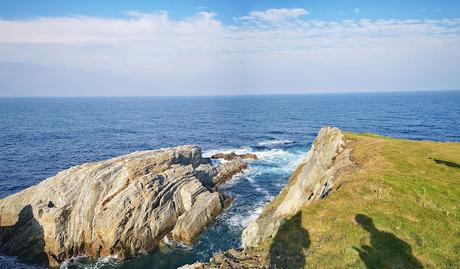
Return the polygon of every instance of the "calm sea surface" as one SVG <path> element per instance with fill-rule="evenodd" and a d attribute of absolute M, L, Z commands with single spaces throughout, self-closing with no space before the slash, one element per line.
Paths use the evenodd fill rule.
<path fill-rule="evenodd" d="M 246 223 L 257 216 L 263 206 L 278 193 L 322 126 L 330 125 L 351 131 L 376 133 L 389 136 L 421 140 L 460 141 L 460 91 L 442 92 L 345 94 L 270 96 L 202 97 L 57 98 L 0 98 L 0 198 L 24 189 L 54 175 L 59 171 L 81 163 L 102 160 L 136 151 L 187 144 L 196 144 L 202 147 L 205 155 L 224 150 L 235 150 L 239 152 L 255 152 L 261 159 L 250 163 L 250 169 L 224 186 L 222 191 L 237 199 L 190 247 L 172 245 L 154 253 L 121 264 L 109 258 L 91 262 L 83 258 L 64 264 L 62 268 L 172 268 L 199 260 L 206 260 L 216 251 L 240 246 L 240 233 Z M 29 268 L 10 257 L 0 256 L 0 268 Z"/>

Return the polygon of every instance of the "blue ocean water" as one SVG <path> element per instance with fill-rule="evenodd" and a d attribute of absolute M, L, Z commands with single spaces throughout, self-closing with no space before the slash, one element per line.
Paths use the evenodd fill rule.
<path fill-rule="evenodd" d="M 351 131 L 376 133 L 389 136 L 421 140 L 460 141 L 460 91 L 438 92 L 335 94 L 324 94 L 272 96 L 194 97 L 134 97 L 88 98 L 0 98 L 0 197 L 5 197 L 37 183 L 59 171 L 81 163 L 101 160 L 139 150 L 154 149 L 185 144 L 198 144 L 207 156 L 221 150 L 235 150 L 239 152 L 255 152 L 261 159 L 250 162 L 250 168 L 223 187 L 222 191 L 236 198 L 234 204 L 228 209 L 189 247 L 172 245 L 160 251 L 122 263 L 107 259 L 93 262 L 80 258 L 74 263 L 67 263 L 63 267 L 76 268 L 172 268 L 199 260 L 207 260 L 214 252 L 240 246 L 240 235 L 244 225 L 258 214 L 263 206 L 278 193 L 322 126 L 330 125 Z M 25 268 L 12 258 L 0 256 L 0 267 Z"/>

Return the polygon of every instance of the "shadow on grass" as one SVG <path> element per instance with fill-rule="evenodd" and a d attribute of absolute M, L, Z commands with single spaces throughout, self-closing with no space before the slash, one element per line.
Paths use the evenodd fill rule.
<path fill-rule="evenodd" d="M 368 268 L 408 268 L 420 269 L 424 267 L 413 255 L 411 246 L 404 241 L 396 237 L 394 234 L 378 230 L 375 226 L 372 219 L 368 216 L 363 214 L 357 214 L 355 217 L 356 222 L 362 226 L 362 228 L 370 233 L 370 245 L 363 245 L 355 248 L 359 253 L 361 259 Z"/>
<path fill-rule="evenodd" d="M 442 160 L 431 158 L 429 159 L 431 159 L 437 164 L 445 165 L 446 166 L 455 168 L 460 169 L 460 164 L 453 162 Z"/>
<path fill-rule="evenodd" d="M 304 268 L 306 260 L 305 257 L 304 252 L 310 245 L 309 232 L 302 227 L 301 222 L 302 217 L 300 212 L 281 225 L 270 247 L 269 255 L 270 263 L 270 268 L 285 269 L 295 269 Z"/>

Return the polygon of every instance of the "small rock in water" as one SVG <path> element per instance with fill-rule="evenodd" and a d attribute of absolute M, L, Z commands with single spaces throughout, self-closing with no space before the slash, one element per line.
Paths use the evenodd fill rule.
<path fill-rule="evenodd" d="M 237 158 L 248 159 L 252 159 L 257 160 L 258 158 L 256 154 L 251 153 L 239 154 L 234 153 L 236 152 L 233 152 L 229 153 L 218 153 L 211 156 L 211 158 L 216 159 L 223 159 L 229 161 L 233 160 Z"/>

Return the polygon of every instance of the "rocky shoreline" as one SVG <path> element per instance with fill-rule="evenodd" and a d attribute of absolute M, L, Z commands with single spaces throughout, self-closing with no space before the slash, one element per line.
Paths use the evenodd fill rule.
<path fill-rule="evenodd" d="M 0 250 L 3 254 L 18 256 L 23 262 L 55 266 L 68 259 L 77 256 L 99 257 L 114 256 L 121 260 L 153 251 L 164 238 L 190 245 L 194 238 L 221 213 L 223 209 L 231 203 L 232 198 L 219 193 L 218 187 L 248 167 L 246 160 L 258 159 L 254 154 L 219 153 L 205 159 L 198 146 L 183 146 L 152 151 L 137 152 L 101 162 L 84 164 L 70 168 L 23 191 L 0 200 Z M 310 151 L 291 177 L 288 183 L 278 196 L 266 206 L 261 215 L 244 229 L 242 236 L 243 250 L 230 250 L 216 254 L 209 262 L 187 265 L 181 268 L 262 268 L 268 265 L 266 252 L 258 246 L 274 237 L 283 221 L 292 217 L 305 205 L 328 195 L 338 179 L 339 171 L 353 166 L 350 150 L 341 131 L 336 128 L 326 127 L 321 129 Z M 222 160 L 217 166 L 211 164 L 211 158 Z"/>
<path fill-rule="evenodd" d="M 305 206 L 312 202 L 326 197 L 340 178 L 340 173 L 355 166 L 351 158 L 351 147 L 343 134 L 338 128 L 324 127 L 320 131 L 307 155 L 291 176 L 288 183 L 273 201 L 266 205 L 260 216 L 249 224 L 242 232 L 242 249 L 232 249 L 215 254 L 208 262 L 198 262 L 194 264 L 180 267 L 180 269 L 210 269 L 218 268 L 222 269 L 241 268 L 253 269 L 260 268 L 278 268 L 271 265 L 268 251 L 262 245 L 275 237 L 282 223 L 293 217 Z M 289 257 L 284 257 L 288 263 Z"/>
<path fill-rule="evenodd" d="M 203 158 L 200 147 L 194 146 L 182 146 L 151 151 L 136 152 L 109 160 L 72 167 L 25 190 L 0 200 L 0 250 L 2 254 L 17 256 L 24 262 L 48 266 L 56 266 L 67 259 L 77 256 L 86 256 L 94 258 L 105 256 L 115 256 L 121 260 L 152 251 L 165 236 L 179 242 L 190 244 L 197 235 L 218 216 L 232 199 L 216 191 L 219 186 L 247 167 L 242 157 L 236 156 L 230 161 L 213 166 L 209 158 Z"/>

